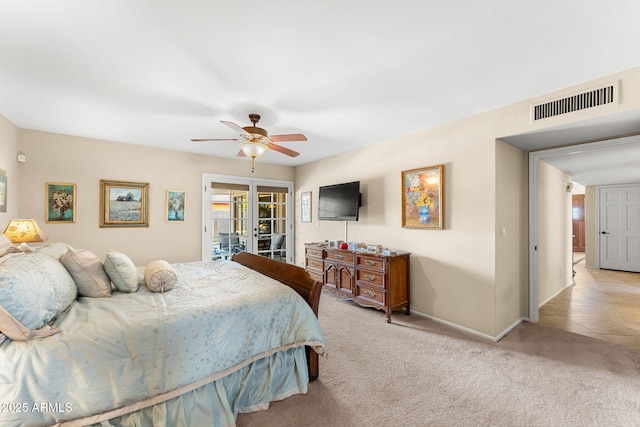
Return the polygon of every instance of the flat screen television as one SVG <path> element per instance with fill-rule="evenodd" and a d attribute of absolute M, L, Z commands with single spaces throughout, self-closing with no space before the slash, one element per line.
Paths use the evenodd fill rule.
<path fill-rule="evenodd" d="M 359 180 L 353 182 L 324 186 L 319 187 L 319 207 L 318 216 L 319 220 L 350 221 L 358 221 L 359 209 L 361 205 L 360 184 Z"/>

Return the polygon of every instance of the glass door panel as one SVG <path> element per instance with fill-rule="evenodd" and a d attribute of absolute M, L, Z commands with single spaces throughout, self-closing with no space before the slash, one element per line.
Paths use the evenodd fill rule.
<path fill-rule="evenodd" d="M 286 246 L 287 236 L 287 217 L 289 198 L 289 187 L 265 186 L 257 185 L 257 214 L 258 222 L 257 227 L 254 231 L 255 246 L 259 255 L 281 260 L 287 260 Z"/>
<path fill-rule="evenodd" d="M 249 222 L 249 185 L 218 183 L 213 182 L 211 189 L 211 253 L 212 259 L 229 259 L 232 254 L 246 250 L 250 227 Z"/>

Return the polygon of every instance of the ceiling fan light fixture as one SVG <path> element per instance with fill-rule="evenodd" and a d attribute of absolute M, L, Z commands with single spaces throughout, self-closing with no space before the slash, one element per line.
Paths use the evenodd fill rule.
<path fill-rule="evenodd" d="M 254 159 L 259 158 L 269 149 L 267 145 L 261 142 L 247 141 L 239 143 L 241 149 L 245 155 Z"/>

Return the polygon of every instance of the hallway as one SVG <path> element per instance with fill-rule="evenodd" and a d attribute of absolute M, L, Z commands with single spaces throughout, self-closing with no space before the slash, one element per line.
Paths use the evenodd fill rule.
<path fill-rule="evenodd" d="M 585 268 L 584 258 L 574 266 L 575 272 L 575 285 L 566 289 L 539 309 L 539 323 L 545 325 L 633 348 L 640 349 L 640 273 L 636 273 Z"/>

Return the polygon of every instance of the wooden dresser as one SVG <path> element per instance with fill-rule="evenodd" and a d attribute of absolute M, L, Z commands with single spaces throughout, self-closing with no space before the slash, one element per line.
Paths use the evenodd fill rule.
<path fill-rule="evenodd" d="M 340 297 L 352 300 L 362 306 L 372 307 L 387 312 L 387 322 L 391 322 L 391 314 L 393 310 L 404 308 L 407 315 L 410 314 L 410 253 L 402 252 L 392 255 L 384 255 L 329 247 L 321 243 L 305 244 L 305 269 L 312 278 L 322 282 L 325 288 Z"/>

